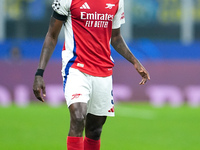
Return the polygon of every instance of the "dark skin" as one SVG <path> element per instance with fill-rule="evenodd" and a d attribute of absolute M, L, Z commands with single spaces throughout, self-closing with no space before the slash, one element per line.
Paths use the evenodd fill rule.
<path fill-rule="evenodd" d="M 107 117 L 105 116 L 96 116 L 92 114 L 86 114 L 87 110 L 87 104 L 85 103 L 75 103 L 71 105 L 70 105 L 69 109 L 70 113 L 70 127 L 69 131 L 68 136 L 82 137 L 83 135 L 83 131 L 85 128 L 85 133 L 86 137 L 91 138 L 89 139 L 99 140 L 101 134 L 102 128 L 105 122 Z M 120 28 L 112 30 L 111 43 L 115 50 L 131 63 L 132 63 L 135 68 L 142 78 L 141 82 L 138 84 L 142 85 L 146 83 L 150 78 L 149 74 L 145 68 L 142 65 L 135 57 L 129 49 L 123 39 L 120 33 Z M 43 69 L 44 71 L 57 43 L 58 36 L 60 32 L 62 26 L 64 22 L 51 17 L 51 19 L 49 27 L 43 46 L 40 58 L 38 69 Z M 35 76 L 33 87 L 33 90 L 35 95 L 37 99 L 43 102 L 45 101 L 44 97 L 46 96 L 45 84 L 42 76 Z"/>

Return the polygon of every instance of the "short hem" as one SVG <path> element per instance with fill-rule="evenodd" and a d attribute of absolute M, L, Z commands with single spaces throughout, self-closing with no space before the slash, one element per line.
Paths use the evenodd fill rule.
<path fill-rule="evenodd" d="M 104 116 L 111 117 L 115 117 L 115 113 L 110 114 L 106 113 L 107 114 L 101 114 L 89 112 L 86 113 L 88 114 L 89 113 L 96 116 Z"/>
<path fill-rule="evenodd" d="M 74 101 L 76 102 L 72 102 L 68 104 L 67 102 L 68 109 L 72 104 L 79 103 L 83 103 L 87 104 L 87 102 L 83 101 Z"/>

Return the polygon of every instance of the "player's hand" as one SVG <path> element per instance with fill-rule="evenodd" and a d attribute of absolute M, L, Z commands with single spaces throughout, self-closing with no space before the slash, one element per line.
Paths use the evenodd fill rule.
<path fill-rule="evenodd" d="M 44 102 L 44 97 L 46 97 L 45 83 L 44 82 L 43 77 L 39 76 L 35 76 L 33 87 L 33 91 L 36 98 L 41 101 Z"/>
<path fill-rule="evenodd" d="M 147 70 L 138 62 L 138 63 L 134 65 L 139 74 L 141 75 L 142 79 L 140 83 L 138 84 L 143 85 L 148 81 L 146 80 L 150 80 L 150 76 Z"/>

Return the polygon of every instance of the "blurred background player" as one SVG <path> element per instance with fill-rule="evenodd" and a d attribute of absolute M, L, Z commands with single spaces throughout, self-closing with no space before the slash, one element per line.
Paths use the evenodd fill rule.
<path fill-rule="evenodd" d="M 52 6 L 54 11 L 52 16 L 47 34 L 45 39 L 40 58 L 38 69 L 36 73 L 33 88 L 35 96 L 41 101 L 44 102 L 43 96 L 46 96 L 45 85 L 43 79 L 43 73 L 57 43 L 58 36 L 60 32 L 61 28 L 64 22 L 65 36 L 65 42 L 62 53 L 62 71 L 64 90 L 65 96 L 70 113 L 70 128 L 67 140 L 67 144 L 68 150 L 100 150 L 100 137 L 103 125 L 105 123 L 107 116 L 114 116 L 114 104 L 112 90 L 112 69 L 114 65 L 111 56 L 110 45 L 110 41 L 115 50 L 131 63 L 142 77 L 140 84 L 145 84 L 150 77 L 147 71 L 135 57 L 131 52 L 125 43 L 120 33 L 120 26 L 125 22 L 124 11 L 124 0 L 111 0 L 101 1 L 88 0 L 84 1 L 76 0 L 55 0 Z M 83 141 L 83 131 L 85 128 L 85 137 Z"/>

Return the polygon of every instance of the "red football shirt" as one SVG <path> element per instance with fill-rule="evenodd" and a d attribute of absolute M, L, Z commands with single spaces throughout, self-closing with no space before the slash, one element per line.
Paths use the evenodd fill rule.
<path fill-rule="evenodd" d="M 125 22 L 124 13 L 124 4 L 123 0 L 55 0 L 52 6 L 55 12 L 63 16 L 68 16 L 64 25 L 65 35 L 65 43 L 63 47 L 62 56 L 63 63 L 62 72 L 63 76 L 66 76 L 70 67 L 78 69 L 83 72 L 91 75 L 96 76 L 104 77 L 112 75 L 112 70 L 114 63 L 111 56 L 110 45 L 111 33 L 112 35 L 112 29 L 120 28 L 121 24 Z"/>

